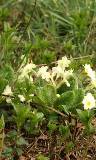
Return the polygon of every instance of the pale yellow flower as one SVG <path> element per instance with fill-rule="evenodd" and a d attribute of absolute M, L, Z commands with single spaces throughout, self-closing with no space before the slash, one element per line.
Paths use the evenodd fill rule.
<path fill-rule="evenodd" d="M 69 84 L 68 80 L 72 74 L 73 71 L 71 70 L 66 70 L 67 67 L 69 67 L 70 61 L 71 60 L 68 60 L 66 56 L 64 57 L 62 57 L 62 59 L 57 61 L 57 66 L 52 68 L 49 73 L 48 68 L 48 66 L 44 66 L 40 67 L 37 73 L 37 76 L 43 78 L 41 79 L 45 79 L 48 83 L 50 81 L 52 84 L 56 86 L 59 80 L 59 83 L 63 82 L 61 81 L 65 82 L 68 87 L 71 85 Z"/>
<path fill-rule="evenodd" d="M 57 66 L 58 67 L 53 67 L 52 70 L 52 77 L 55 77 L 56 75 L 56 79 L 57 79 L 63 76 L 64 72 L 61 67 Z"/>
<path fill-rule="evenodd" d="M 69 64 L 72 62 L 69 60 L 68 59 L 65 55 L 64 58 L 63 56 L 61 60 L 58 60 L 57 65 L 58 63 L 58 66 L 64 70 L 66 67 L 69 67 Z"/>
<path fill-rule="evenodd" d="M 23 81 L 24 81 L 25 78 L 29 80 L 31 82 L 33 82 L 33 79 L 30 75 L 29 77 L 29 73 L 31 73 L 32 72 L 35 67 L 36 69 L 36 65 L 32 63 L 30 63 L 20 69 L 20 76 L 19 74 L 18 80 Z"/>
<path fill-rule="evenodd" d="M 12 96 L 13 94 L 13 93 L 10 86 L 8 85 L 7 85 L 2 94 L 6 96 Z"/>
<path fill-rule="evenodd" d="M 25 101 L 25 97 L 22 95 L 18 95 L 18 97 L 22 103 L 23 102 Z"/>
<path fill-rule="evenodd" d="M 91 64 L 85 64 L 84 69 L 85 67 L 85 71 L 90 78 L 91 80 L 92 85 L 95 87 L 96 87 L 96 75 L 95 71 L 93 71 L 90 65 Z"/>
<path fill-rule="evenodd" d="M 12 101 L 10 97 L 6 97 L 6 102 L 10 104 Z"/>
<path fill-rule="evenodd" d="M 68 80 L 73 74 L 73 70 L 67 70 L 69 71 L 65 71 L 63 77 L 63 82 L 64 80 L 66 84 L 69 88 L 70 86 L 70 82 L 69 84 Z"/>
<path fill-rule="evenodd" d="M 49 81 L 51 77 L 50 74 L 47 70 L 48 70 L 48 67 L 47 66 L 43 66 L 41 67 L 40 67 L 37 73 L 37 76 L 43 78 L 41 79 L 46 79 L 44 80 Z"/>
<path fill-rule="evenodd" d="M 86 110 L 91 109 L 95 107 L 95 100 L 94 96 L 90 93 L 89 94 L 88 92 L 86 96 L 84 96 L 83 102 L 82 102 L 84 106 L 85 111 Z"/>
<path fill-rule="evenodd" d="M 85 67 L 85 71 L 91 79 L 92 81 L 96 79 L 96 76 L 95 71 L 93 71 L 90 65 L 91 64 L 85 64 L 84 69 Z"/>
<path fill-rule="evenodd" d="M 60 77 L 62 81 L 65 82 L 68 87 L 70 87 L 70 85 L 68 81 L 68 80 L 73 74 L 73 70 L 67 70 L 67 71 L 62 69 L 61 67 L 57 66 L 58 67 L 53 67 L 52 70 L 52 77 L 54 78 L 55 76 L 55 81 L 59 79 Z"/>
<path fill-rule="evenodd" d="M 95 80 L 91 80 L 93 81 L 91 82 L 94 87 L 96 87 L 96 78 Z"/>
<path fill-rule="evenodd" d="M 33 97 L 34 97 L 34 94 L 31 94 L 28 96 Z"/>
<path fill-rule="evenodd" d="M 27 64 L 23 69 L 23 72 L 28 74 L 29 73 L 35 68 L 36 68 L 36 65 L 32 63 Z"/>
<path fill-rule="evenodd" d="M 56 94 L 57 98 L 61 97 L 60 96 L 60 94 Z"/>

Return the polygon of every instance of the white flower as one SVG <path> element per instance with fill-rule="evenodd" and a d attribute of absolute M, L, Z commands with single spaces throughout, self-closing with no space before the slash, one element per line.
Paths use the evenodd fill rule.
<path fill-rule="evenodd" d="M 36 69 L 36 65 L 32 63 L 27 64 L 25 67 L 24 67 L 20 69 L 20 74 L 18 78 L 21 82 L 22 81 L 26 78 L 27 79 L 31 82 L 33 82 L 33 79 L 30 75 L 29 77 L 29 72 L 30 74 L 35 67 Z"/>
<path fill-rule="evenodd" d="M 96 87 L 96 78 L 95 80 L 91 80 L 93 81 L 91 82 L 94 87 Z"/>
<path fill-rule="evenodd" d="M 72 76 L 73 72 L 73 70 L 69 70 L 67 71 L 62 69 L 61 67 L 57 66 L 58 67 L 53 67 L 52 70 L 52 77 L 55 78 L 53 77 L 57 78 L 54 80 L 58 80 L 56 79 L 60 78 L 64 81 L 62 82 L 65 82 L 68 87 L 70 87 L 70 85 L 68 81 L 68 79 Z"/>
<path fill-rule="evenodd" d="M 29 96 L 29 100 L 26 102 L 30 103 L 31 102 L 33 97 L 34 97 L 34 94 L 30 94 Z"/>
<path fill-rule="evenodd" d="M 35 95 L 33 94 L 28 95 L 31 97 L 32 97 Z"/>
<path fill-rule="evenodd" d="M 25 101 L 25 97 L 22 95 L 18 95 L 19 98 L 21 102 L 24 102 Z"/>
<path fill-rule="evenodd" d="M 48 70 L 48 67 L 47 66 L 43 66 L 39 68 L 37 75 L 38 76 L 42 77 L 42 79 L 46 79 L 44 80 L 49 81 L 51 76 L 50 77 L 50 73 L 46 70 Z"/>
<path fill-rule="evenodd" d="M 85 67 L 85 71 L 90 78 L 91 78 L 91 82 L 94 87 L 96 87 L 96 75 L 95 71 L 93 71 L 90 65 L 91 64 L 85 64 L 84 69 Z"/>
<path fill-rule="evenodd" d="M 23 73 L 19 75 L 18 78 L 19 81 L 24 81 L 25 77 L 27 79 L 29 79 L 29 75 Z"/>
<path fill-rule="evenodd" d="M 33 79 L 30 75 L 29 78 L 26 79 L 29 79 L 30 83 L 33 83 Z"/>
<path fill-rule="evenodd" d="M 63 76 L 63 80 L 66 84 L 69 88 L 70 86 L 70 82 L 69 84 L 68 80 L 73 74 L 73 70 L 67 70 L 69 71 L 65 71 Z"/>
<path fill-rule="evenodd" d="M 71 75 L 72 77 L 73 71 L 74 70 L 66 70 L 67 66 L 68 68 L 71 61 L 67 59 L 66 55 L 65 57 L 62 57 L 62 59 L 57 61 L 57 66 L 52 68 L 52 74 L 51 74 L 53 79 L 54 79 L 55 82 L 59 80 L 60 80 L 66 83 L 67 86 L 70 87 L 70 85 L 68 81 L 68 80 L 70 77 Z"/>
<path fill-rule="evenodd" d="M 84 69 L 85 67 L 85 72 L 88 73 L 92 71 L 90 64 L 85 64 Z"/>
<path fill-rule="evenodd" d="M 57 98 L 61 97 L 60 96 L 60 94 L 56 94 Z"/>
<path fill-rule="evenodd" d="M 90 65 L 91 64 L 85 64 L 84 69 L 85 67 L 85 71 L 91 79 L 92 81 L 96 80 L 96 78 L 95 71 L 93 71 Z"/>
<path fill-rule="evenodd" d="M 13 94 L 13 93 L 10 86 L 8 85 L 7 85 L 2 94 L 6 96 L 12 96 Z"/>
<path fill-rule="evenodd" d="M 83 101 L 84 102 L 82 102 L 84 106 L 84 108 L 85 110 L 94 108 L 95 106 L 95 100 L 94 96 L 90 93 L 87 93 L 86 97 L 85 95 Z"/>
<path fill-rule="evenodd" d="M 10 104 L 12 101 L 10 97 L 6 97 L 6 102 Z"/>
<path fill-rule="evenodd" d="M 59 82 L 61 81 L 65 82 L 67 86 L 70 86 L 69 82 L 68 84 L 68 79 L 72 74 L 73 71 L 72 70 L 66 71 L 65 68 L 69 67 L 70 61 L 71 60 L 68 60 L 66 56 L 64 57 L 62 57 L 62 59 L 57 61 L 57 66 L 52 68 L 52 69 L 49 73 L 48 70 L 48 66 L 44 66 L 40 67 L 37 73 L 38 78 L 39 77 L 42 77 L 42 79 L 45 79 L 48 83 L 49 81 L 53 83 L 52 84 L 56 86 L 58 82 L 59 80 Z"/>
<path fill-rule="evenodd" d="M 60 76 L 61 78 L 64 72 L 61 67 L 57 66 L 58 67 L 53 67 L 52 70 L 52 77 L 55 77 L 56 75 L 56 79 L 60 78 Z"/>
<path fill-rule="evenodd" d="M 63 69 L 64 70 L 67 66 L 68 68 L 71 61 L 67 59 L 67 57 L 65 55 L 64 58 L 63 56 L 61 60 L 57 60 L 59 61 L 57 62 L 59 67 Z"/>
<path fill-rule="evenodd" d="M 36 65 L 32 63 L 30 63 L 26 65 L 23 69 L 23 73 L 27 73 L 27 74 L 31 72 L 35 67 L 36 69 Z"/>

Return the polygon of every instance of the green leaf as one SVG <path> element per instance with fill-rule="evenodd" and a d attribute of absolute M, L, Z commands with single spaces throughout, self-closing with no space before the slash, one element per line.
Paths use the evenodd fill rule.
<path fill-rule="evenodd" d="M 13 153 L 13 148 L 12 147 L 8 147 L 6 148 L 5 149 L 2 153 L 2 157 L 3 156 L 8 158 L 9 157 L 10 159 Z"/>
<path fill-rule="evenodd" d="M 55 106 L 58 106 L 61 110 L 62 111 L 66 112 L 68 115 L 68 112 L 76 113 L 76 108 L 80 108 L 82 103 L 82 101 L 84 97 L 84 93 L 83 89 L 74 89 L 76 90 L 68 91 L 67 91 L 62 94 L 61 95 L 59 98 L 58 97 L 55 103 Z"/>
<path fill-rule="evenodd" d="M 17 133 L 16 130 L 11 130 L 13 131 L 8 132 L 8 134 L 6 135 L 9 140 L 13 142 L 14 141 L 15 141 L 17 137 Z"/>
<path fill-rule="evenodd" d="M 74 103 L 75 95 L 73 91 L 68 91 L 62 94 L 61 95 L 59 98 L 58 97 L 55 103 L 56 106 L 59 105 L 57 106 L 62 105 L 68 105 L 68 106 L 73 104 Z"/>
<path fill-rule="evenodd" d="M 88 123 L 90 123 L 93 116 L 94 116 L 94 112 L 90 110 L 85 110 L 83 111 L 79 109 L 77 109 L 77 112 L 79 117 L 81 121 L 84 125 L 88 125 Z"/>
<path fill-rule="evenodd" d="M 3 128 L 4 130 L 5 125 L 4 118 L 3 114 L 0 119 L 0 132 Z"/>
<path fill-rule="evenodd" d="M 95 135 L 96 131 L 96 130 L 94 126 L 90 123 L 87 123 L 89 124 L 85 126 L 85 131 L 84 129 L 85 134 L 89 135 L 94 133 Z"/>
<path fill-rule="evenodd" d="M 59 95 L 60 93 L 60 95 L 66 92 L 67 91 L 72 91 L 77 87 L 76 82 L 76 81 L 72 76 L 69 80 L 70 86 L 69 88 L 64 82 L 60 87 L 59 87 L 57 91 Z"/>
<path fill-rule="evenodd" d="M 34 134 L 35 134 L 39 132 L 39 128 L 40 124 L 43 120 L 44 118 L 44 114 L 41 112 L 37 112 L 37 110 L 34 110 L 32 113 L 31 111 L 28 117 L 29 118 L 26 124 L 25 125 L 25 129 L 29 132 L 27 133 Z"/>
<path fill-rule="evenodd" d="M 70 135 L 70 130 L 69 126 L 60 125 L 59 127 L 59 131 L 63 137 L 64 136 L 66 138 L 68 138 Z"/>
<path fill-rule="evenodd" d="M 12 67 L 10 65 L 6 64 L 2 69 L 0 72 L 0 75 L 5 79 L 9 81 L 11 81 L 14 77 L 14 71 Z"/>
<path fill-rule="evenodd" d="M 43 87 L 39 87 L 37 90 L 37 96 L 43 105 L 52 106 L 53 105 L 55 100 L 56 100 L 56 92 L 54 87 L 50 85 L 47 85 Z"/>
<path fill-rule="evenodd" d="M 19 137 L 16 142 L 16 143 L 18 146 L 23 145 L 28 145 L 28 143 L 23 137 Z"/>
<path fill-rule="evenodd" d="M 81 104 L 84 97 L 84 90 L 80 88 L 81 89 L 74 90 L 75 96 L 74 105 L 76 105 Z"/>
<path fill-rule="evenodd" d="M 15 120 L 15 121 L 17 124 L 18 129 L 20 129 L 20 128 L 24 123 L 26 119 L 27 118 L 28 118 L 30 111 L 30 107 L 29 106 L 25 106 L 22 104 L 13 104 L 14 109 L 16 113 Z"/>
<path fill-rule="evenodd" d="M 37 156 L 37 160 L 49 160 L 49 158 L 44 156 L 44 155 L 41 154 Z"/>
<path fill-rule="evenodd" d="M 49 120 L 48 127 L 50 133 L 54 132 L 57 128 L 57 125 L 55 121 L 54 122 L 50 121 Z"/>
<path fill-rule="evenodd" d="M 73 147 L 74 149 L 74 144 L 71 140 L 68 144 L 67 142 L 66 151 L 67 152 L 72 151 Z"/>
<path fill-rule="evenodd" d="M 5 88 L 8 83 L 8 81 L 1 77 L 1 74 L 0 76 L 0 94 L 2 94 Z"/>
<path fill-rule="evenodd" d="M 44 115 L 42 112 L 33 111 L 35 112 L 33 114 L 32 112 L 30 119 L 32 122 L 32 123 L 36 125 L 38 123 L 43 119 Z"/>
<path fill-rule="evenodd" d="M 22 148 L 15 148 L 14 151 L 17 152 L 17 155 L 20 156 L 24 153 L 23 152 Z"/>

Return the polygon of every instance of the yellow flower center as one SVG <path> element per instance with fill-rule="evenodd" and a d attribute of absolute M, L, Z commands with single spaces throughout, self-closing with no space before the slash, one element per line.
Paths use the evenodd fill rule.
<path fill-rule="evenodd" d="M 91 103 L 89 100 L 86 105 L 88 106 L 86 107 L 90 107 Z"/>

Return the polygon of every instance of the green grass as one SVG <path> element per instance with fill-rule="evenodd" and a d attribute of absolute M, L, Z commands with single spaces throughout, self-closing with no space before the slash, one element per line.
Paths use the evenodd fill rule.
<path fill-rule="evenodd" d="M 65 55 L 77 57 L 81 55 L 85 55 L 94 54 L 96 51 L 95 43 L 96 43 L 95 35 L 96 25 L 96 0 L 89 1 L 91 0 L 72 0 L 74 1 L 68 0 L 58 0 L 60 1 L 52 0 L 36 0 L 36 2 L 32 0 L 28 1 L 24 0 L 20 1 L 12 0 L 8 0 L 7 2 L 3 0 L 0 3 L 0 20 L 1 36 L 0 40 L 1 48 L 1 52 L 6 51 L 7 49 L 7 54 L 1 56 L 5 58 L 8 54 L 8 57 L 12 56 L 13 51 L 17 57 L 22 54 L 29 54 L 35 57 L 35 51 L 38 52 L 39 48 L 41 53 L 36 54 L 37 59 L 40 55 L 40 63 L 44 63 L 42 56 L 43 52 L 48 52 L 48 57 L 51 57 L 50 62 L 56 59 L 56 57 L 52 58 L 50 51 L 51 52 L 55 52 L 56 56 L 58 55 Z M 30 44 L 32 49 L 33 49 L 34 53 L 31 53 Z M 44 42 L 44 45 L 41 43 Z M 27 49 L 27 53 L 26 52 Z"/>

